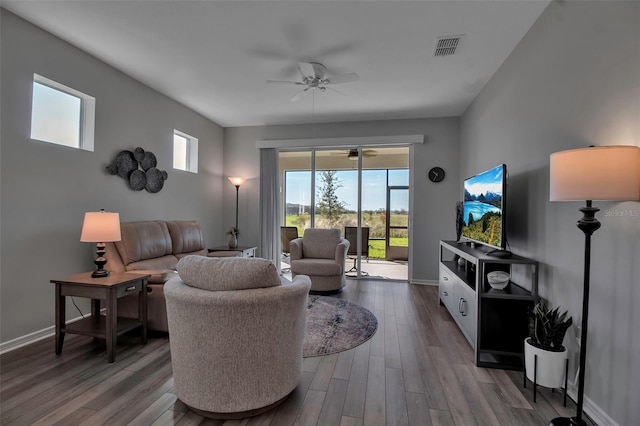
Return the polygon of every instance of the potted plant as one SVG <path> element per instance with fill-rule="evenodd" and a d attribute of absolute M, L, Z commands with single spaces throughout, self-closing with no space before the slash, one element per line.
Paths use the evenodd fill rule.
<path fill-rule="evenodd" d="M 572 317 L 567 317 L 567 312 L 560 313 L 559 308 L 551 309 L 544 300 L 539 300 L 529 314 L 529 337 L 525 339 L 525 365 L 526 375 L 529 380 L 534 381 L 534 362 L 536 366 L 535 380 L 536 384 L 551 388 L 561 388 L 564 382 L 567 349 L 562 345 L 566 332 L 572 323 Z"/>
<path fill-rule="evenodd" d="M 228 244 L 230 249 L 231 248 L 237 248 L 238 246 L 238 238 L 237 238 L 239 234 L 238 228 L 234 227 L 236 226 L 231 226 L 228 232 L 226 233 L 230 235 Z"/>

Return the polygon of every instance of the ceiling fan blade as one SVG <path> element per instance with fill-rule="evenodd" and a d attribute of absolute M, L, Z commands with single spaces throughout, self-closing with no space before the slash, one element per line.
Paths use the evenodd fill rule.
<path fill-rule="evenodd" d="M 251 49 L 248 53 L 257 57 L 270 60 L 290 60 L 290 56 L 285 52 L 280 51 L 282 50 L 277 50 L 265 45 Z"/>
<path fill-rule="evenodd" d="M 324 58 L 328 56 L 344 54 L 345 53 L 350 53 L 358 45 L 355 43 L 350 43 L 346 43 L 339 45 L 330 46 L 322 50 L 315 53 L 315 57 L 320 58 Z"/>
<path fill-rule="evenodd" d="M 325 87 L 322 89 L 327 89 L 334 92 L 346 97 L 347 96 L 343 93 L 337 90 L 330 87 Z"/>
<path fill-rule="evenodd" d="M 303 97 L 306 94 L 309 89 L 307 88 L 305 88 L 290 99 L 291 102 L 293 102 L 297 101 Z"/>
<path fill-rule="evenodd" d="M 312 64 L 311 63 L 303 62 L 298 62 L 298 67 L 303 78 L 304 79 L 308 77 L 311 77 L 312 79 L 316 77 L 314 68 Z"/>
<path fill-rule="evenodd" d="M 325 78 L 326 84 L 341 84 L 356 81 L 359 79 L 357 73 L 346 73 L 348 74 L 344 74 L 332 76 L 326 79 Z"/>
<path fill-rule="evenodd" d="M 266 80 L 266 83 L 275 84 L 289 84 L 300 85 L 304 85 L 304 83 L 293 81 L 272 80 L 271 80 Z"/>

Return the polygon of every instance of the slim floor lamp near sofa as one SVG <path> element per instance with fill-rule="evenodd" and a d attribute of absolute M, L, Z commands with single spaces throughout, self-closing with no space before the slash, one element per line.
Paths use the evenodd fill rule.
<path fill-rule="evenodd" d="M 600 210 L 592 205 L 593 200 L 615 201 L 640 200 L 640 146 L 601 146 L 570 150 L 553 153 L 550 157 L 550 201 L 586 201 L 586 206 L 579 209 L 584 215 L 577 223 L 578 228 L 585 234 L 584 273 L 582 319 L 580 353 L 580 363 L 578 377 L 577 412 L 575 417 L 558 417 L 550 421 L 549 426 L 561 426 L 586 425 L 583 415 L 583 408 L 586 362 L 589 298 L 591 250 L 591 235 L 602 225 L 594 215 Z"/>

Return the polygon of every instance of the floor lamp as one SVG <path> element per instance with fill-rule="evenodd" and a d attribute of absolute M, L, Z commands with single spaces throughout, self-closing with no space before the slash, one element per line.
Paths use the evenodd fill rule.
<path fill-rule="evenodd" d="M 589 296 L 591 249 L 591 235 L 602 225 L 594 215 L 600 210 L 592 205 L 593 200 L 619 201 L 632 200 L 640 200 L 640 146 L 604 146 L 563 151 L 550 154 L 550 201 L 586 201 L 586 206 L 579 209 L 584 215 L 576 224 L 585 236 L 584 265 L 584 277 L 582 317 L 580 359 L 578 378 L 577 413 L 575 417 L 559 417 L 550 421 L 549 426 L 586 425 L 583 416 L 583 407 L 586 361 Z"/>
<path fill-rule="evenodd" d="M 228 180 L 235 186 L 236 190 L 236 201 L 235 222 L 235 230 L 237 233 L 238 227 L 238 209 L 239 203 L 238 205 L 239 197 L 239 189 L 242 184 L 246 181 L 246 179 L 241 177 L 228 177 Z"/>

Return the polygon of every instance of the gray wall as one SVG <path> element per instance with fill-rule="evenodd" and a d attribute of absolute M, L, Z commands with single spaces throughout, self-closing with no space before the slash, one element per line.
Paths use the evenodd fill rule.
<path fill-rule="evenodd" d="M 424 134 L 425 144 L 415 146 L 414 157 L 415 166 L 413 242 L 414 246 L 413 280 L 438 280 L 438 243 L 440 239 L 455 239 L 455 202 L 461 198 L 461 182 L 459 178 L 459 118 L 440 118 L 433 119 L 392 120 L 368 122 L 324 123 L 226 128 L 224 159 L 226 175 L 239 175 L 250 178 L 240 190 L 239 227 L 242 233 L 241 244 L 259 244 L 259 178 L 260 172 L 259 151 L 256 147 L 256 140 L 279 139 L 327 138 Z M 235 189 L 230 183 L 225 186 L 225 222 L 233 225 L 235 210 Z M 436 184 L 429 182 L 427 172 L 432 166 L 441 166 L 448 174 L 443 182 Z"/>
<path fill-rule="evenodd" d="M 509 171 L 509 214 L 508 237 L 514 252 L 537 259 L 541 262 L 540 290 L 542 296 L 570 311 L 577 325 L 581 320 L 584 236 L 575 226 L 582 203 L 549 203 L 549 155 L 553 152 L 592 145 L 640 145 L 640 4 L 636 2 L 552 2 L 547 9 L 461 118 L 461 178 L 505 161 Z M 586 396 L 611 418 L 620 425 L 636 424 L 640 415 L 640 334 L 640 202 L 595 202 L 602 228 L 594 234 L 593 241 L 588 350 L 586 376 Z M 571 364 L 572 376 L 577 364 L 577 351 L 574 327 L 565 341 L 572 352 Z"/>
<path fill-rule="evenodd" d="M 1 342 L 52 326 L 54 322 L 54 287 L 48 281 L 92 269 L 95 245 L 79 241 L 84 212 L 104 209 L 119 212 L 122 221 L 158 219 L 196 219 L 201 222 L 207 244 L 222 244 L 226 239 L 221 227 L 223 129 L 219 126 L 107 65 L 8 12 L 0 9 L 2 14 L 1 138 Z M 96 97 L 95 153 L 30 140 L 31 86 L 34 72 Z M 160 169 L 169 172 L 163 191 L 154 194 L 129 190 L 123 179 L 107 174 L 104 168 L 120 150 L 139 147 L 156 153 Z M 172 170 L 172 135 L 175 128 L 199 138 L 199 174 Z M 80 316 L 70 303 L 67 307 L 68 319 Z"/>

